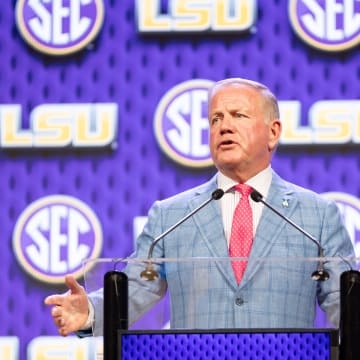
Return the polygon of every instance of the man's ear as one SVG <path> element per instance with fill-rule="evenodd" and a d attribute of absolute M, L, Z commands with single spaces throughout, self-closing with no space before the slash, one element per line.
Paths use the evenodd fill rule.
<path fill-rule="evenodd" d="M 274 150 L 279 142 L 282 130 L 282 124 L 280 120 L 279 119 L 275 119 L 274 121 L 273 119 L 269 125 L 269 149 L 270 151 Z"/>

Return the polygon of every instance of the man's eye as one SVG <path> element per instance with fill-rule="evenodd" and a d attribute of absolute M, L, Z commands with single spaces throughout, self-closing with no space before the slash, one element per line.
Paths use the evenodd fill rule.
<path fill-rule="evenodd" d="M 236 113 L 235 116 L 236 118 L 240 118 L 244 117 L 244 114 L 240 113 Z"/>
<path fill-rule="evenodd" d="M 219 117 L 215 117 L 213 118 L 212 119 L 212 124 L 218 123 L 217 122 L 221 119 Z"/>

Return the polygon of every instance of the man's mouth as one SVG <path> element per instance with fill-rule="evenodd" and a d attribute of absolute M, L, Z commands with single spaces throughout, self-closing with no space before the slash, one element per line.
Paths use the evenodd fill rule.
<path fill-rule="evenodd" d="M 234 143 L 234 142 L 230 140 L 225 140 L 227 141 L 222 141 L 219 145 L 219 147 L 233 145 Z"/>

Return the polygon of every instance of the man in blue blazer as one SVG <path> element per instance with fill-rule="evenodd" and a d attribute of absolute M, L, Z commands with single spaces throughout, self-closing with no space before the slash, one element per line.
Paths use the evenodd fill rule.
<path fill-rule="evenodd" d="M 154 247 L 152 257 L 174 260 L 152 264 L 160 276 L 152 281 L 145 281 L 139 277 L 145 266 L 141 261 L 129 262 L 126 270 L 129 277 L 129 321 L 133 323 L 160 300 L 168 289 L 171 299 L 171 327 L 176 328 L 306 328 L 314 326 L 316 300 L 326 313 L 328 320 L 337 327 L 339 322 L 339 277 L 342 272 L 350 269 L 345 261 L 327 261 L 324 266 L 330 277 L 327 281 L 316 282 L 310 278 L 318 263 L 308 260 L 319 257 L 319 247 L 323 248 L 325 257 L 353 257 L 353 248 L 336 205 L 312 192 L 281 179 L 271 168 L 271 159 L 277 147 L 281 133 L 281 125 L 277 100 L 270 90 L 260 83 L 238 78 L 218 81 L 209 91 L 210 148 L 213 160 L 218 172 L 209 182 L 165 200 L 156 202 L 149 211 L 148 221 L 138 239 L 134 258 L 147 259 L 150 246 L 157 237 L 211 197 L 214 190 L 220 188 L 225 192 L 220 200 L 213 200 L 162 239 Z M 70 290 L 67 294 L 49 296 L 44 302 L 53 306 L 51 312 L 60 334 L 65 336 L 72 332 L 91 328 L 94 335 L 101 335 L 103 328 L 103 294 L 101 290 L 88 295 L 72 276 L 66 276 L 66 283 Z M 229 256 L 229 244 L 234 210 L 241 196 L 233 187 L 238 183 L 246 184 L 260 192 L 272 207 L 298 225 L 318 241 L 318 245 L 263 204 L 250 200 L 253 222 L 253 244 L 242 280 L 237 283 Z"/>

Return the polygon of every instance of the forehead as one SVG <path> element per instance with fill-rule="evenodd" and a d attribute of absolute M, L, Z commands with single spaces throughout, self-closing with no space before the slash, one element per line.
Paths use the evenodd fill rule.
<path fill-rule="evenodd" d="M 249 108 L 256 107 L 263 101 L 261 93 L 256 89 L 250 86 L 241 84 L 234 84 L 221 87 L 214 92 L 210 102 L 210 107 L 233 106 L 245 106 Z"/>

